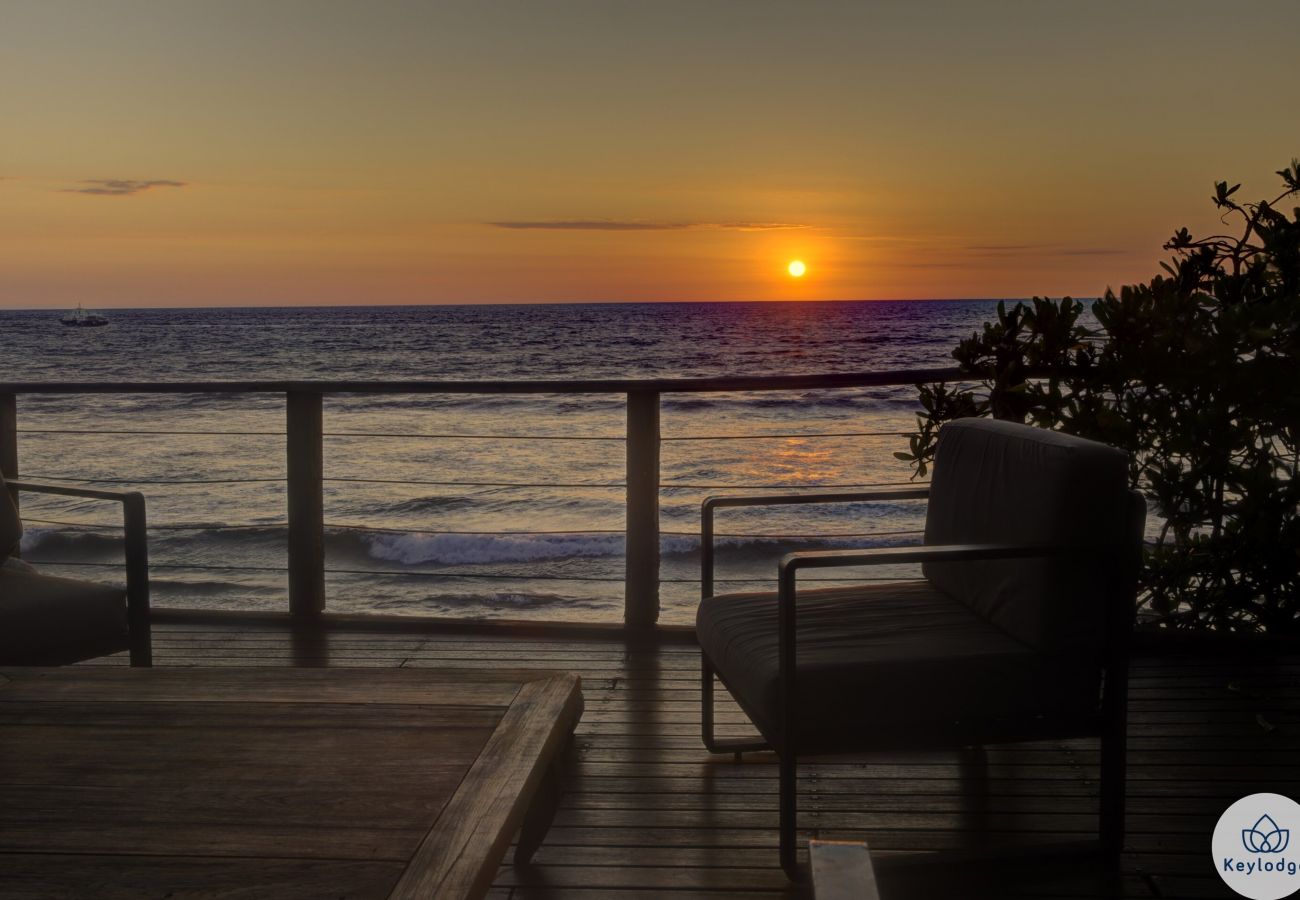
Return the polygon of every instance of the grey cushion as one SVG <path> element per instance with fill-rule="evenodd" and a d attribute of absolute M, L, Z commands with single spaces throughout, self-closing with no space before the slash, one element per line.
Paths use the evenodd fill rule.
<path fill-rule="evenodd" d="M 871 733 L 881 745 L 891 743 L 891 732 L 912 742 L 930 730 L 948 729 L 954 723 L 1042 714 L 1096 711 L 1098 693 L 1098 669 L 1068 665 L 1065 660 L 1032 650 L 924 581 L 830 589 L 800 591 L 798 605 L 796 729 L 802 746 L 808 750 L 841 746 L 851 734 Z M 769 740 L 776 739 L 779 695 L 777 603 L 774 593 L 719 595 L 702 601 L 697 612 L 697 640 L 726 685 Z"/>
<path fill-rule="evenodd" d="M 1130 496 L 1127 487 L 1127 454 L 1089 440 L 1014 423 L 972 418 L 948 423 L 940 429 L 925 528 L 925 544 L 1000 543 L 1047 543 L 1092 544 L 1123 541 L 1132 537 Z M 1045 561 L 1015 560 L 925 565 L 924 574 L 933 584 L 1031 647 L 1050 652 L 1085 652 L 1101 645 L 1108 575 L 1121 560 L 1118 554 L 1098 554 L 1082 559 Z"/>
<path fill-rule="evenodd" d="M 22 536 L 23 530 L 19 515 L 5 486 L 4 477 L 0 475 L 0 563 L 17 549 L 18 543 Z"/>
<path fill-rule="evenodd" d="M 129 644 L 125 590 L 119 588 L 0 567 L 0 664 L 23 665 L 59 665 L 126 649 Z"/>

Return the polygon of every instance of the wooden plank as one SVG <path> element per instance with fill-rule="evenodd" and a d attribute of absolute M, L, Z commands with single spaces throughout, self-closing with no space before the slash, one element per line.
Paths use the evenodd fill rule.
<path fill-rule="evenodd" d="M 547 872 L 546 886 L 553 889 L 605 890 L 652 889 L 674 892 L 683 888 L 740 891 L 766 891 L 783 892 L 789 888 L 788 880 L 780 869 L 765 866 L 750 868 L 731 867 L 727 868 L 707 867 L 692 869 L 677 865 L 663 866 L 640 866 L 630 864 L 622 866 L 554 866 Z M 516 887 L 534 882 L 532 873 L 518 867 L 503 867 L 496 884 Z"/>
<path fill-rule="evenodd" d="M 805 808 L 800 808 L 800 824 L 806 828 L 834 827 L 838 829 L 868 831 L 894 829 L 944 831 L 976 830 L 982 833 L 1006 833 L 1039 832 L 1094 834 L 1097 826 L 1096 813 L 1081 809 L 1072 809 L 1066 812 L 982 811 L 975 813 L 965 810 L 953 812 L 864 809 L 850 810 Z M 566 828 L 687 828 L 702 818 L 694 810 L 600 809 L 563 808 L 557 814 L 554 826 Z M 727 810 L 727 822 L 733 828 L 775 828 L 778 819 L 774 810 Z M 1186 816 L 1131 816 L 1135 831 L 1142 819 L 1147 819 L 1144 830 L 1172 833 L 1200 827 Z"/>
<path fill-rule="evenodd" d="M 244 900 L 254 895 L 289 900 L 318 900 L 323 897 L 344 897 L 366 900 L 383 898 L 402 872 L 399 862 L 256 858 L 216 860 L 202 857 L 160 856 L 101 856 L 61 854 L 53 866 L 49 854 L 0 854 L 0 896 L 26 900 L 139 900 L 146 897 L 166 897 L 176 900 Z M 248 890 L 249 883 L 257 886 L 255 894 Z"/>
<path fill-rule="evenodd" d="M 197 658 L 170 656 L 160 663 L 170 668 L 219 668 L 235 669 L 277 667 L 325 668 L 330 666 L 352 668 L 398 668 L 401 662 L 379 658 L 338 658 L 325 655 L 317 657 L 295 655 L 274 660 L 263 660 L 234 657 Z M 103 657 L 77 664 L 78 668 L 104 669 L 125 667 L 129 661 L 126 654 L 113 657 Z M 155 659 L 153 664 L 160 665 L 159 660 Z"/>
<path fill-rule="evenodd" d="M 1037 796 L 1005 795 L 998 797 L 974 796 L 972 791 L 955 790 L 945 795 L 846 793 L 817 794 L 806 791 L 801 795 L 801 810 L 858 812 L 866 809 L 885 816 L 911 812 L 946 813 L 965 813 L 978 804 L 984 806 L 987 811 L 1011 814 L 1058 812 L 1062 807 L 1061 799 L 1046 792 Z M 661 815 L 674 811 L 702 814 L 727 811 L 752 811 L 775 812 L 777 805 L 776 791 L 770 790 L 763 793 L 734 793 L 723 795 L 702 796 L 695 792 L 671 794 L 639 793 L 599 794 L 574 792 L 565 798 L 561 806 L 563 810 L 620 810 L 630 812 L 643 811 Z M 1196 798 L 1182 798 L 1178 803 L 1171 798 L 1161 803 L 1169 813 L 1200 811 L 1204 802 Z"/>
<path fill-rule="evenodd" d="M 230 669 L 219 672 L 172 667 L 156 667 L 151 670 L 123 668 L 96 670 L 95 678 L 87 678 L 82 666 L 51 669 L 0 668 L 0 702 L 35 700 L 114 702 L 370 703 L 379 697 L 387 704 L 429 704 L 430 691 L 439 691 L 439 705 L 507 706 L 519 690 L 514 681 L 523 674 L 499 667 L 495 672 L 472 671 L 418 672 L 398 668 L 374 670 L 266 668 L 251 670 Z"/>
<path fill-rule="evenodd" d="M 587 890 L 568 886 L 550 887 L 544 883 L 515 887 L 510 896 L 511 900 L 665 900 L 664 891 L 654 888 L 617 890 L 606 888 L 598 888 Z M 736 890 L 684 889 L 671 891 L 671 900 L 749 900 L 756 897 L 774 898 L 799 895 L 789 886 L 785 890 L 759 892 Z"/>
<path fill-rule="evenodd" d="M 614 806 L 620 804 L 624 795 L 647 793 L 665 804 L 676 802 L 679 797 L 705 804 L 727 804 L 732 797 L 762 798 L 774 796 L 775 775 L 768 781 L 749 778 L 711 778 L 705 783 L 697 776 L 685 774 L 674 777 L 602 777 L 584 771 L 566 781 L 566 803 L 576 806 L 588 803 Z M 893 796 L 946 798 L 966 796 L 967 791 L 958 779 L 900 779 L 882 775 L 867 778 L 837 778 L 825 796 L 827 800 L 838 797 L 850 798 L 844 802 L 856 802 L 859 798 L 870 797 L 887 804 Z M 1050 799 L 1096 797 L 1096 788 L 1077 778 L 1069 780 L 1029 780 L 1018 778 L 982 780 L 981 787 L 989 798 L 1010 797 L 1040 797 Z M 806 774 L 798 779 L 801 796 L 813 797 L 825 783 L 818 775 Z M 1147 795 L 1164 799 L 1168 794 L 1157 791 Z"/>
<path fill-rule="evenodd" d="M 496 865 L 523 819 L 527 804 L 539 785 L 552 758 L 559 752 L 581 712 L 582 699 L 579 680 L 573 675 L 530 682 L 523 687 L 503 717 L 501 723 L 422 842 L 391 896 L 395 900 L 448 896 L 482 896 L 492 883 Z"/>
<path fill-rule="evenodd" d="M 773 826 L 734 828 L 721 823 L 706 827 L 622 828 L 553 826 L 545 846 L 593 846 L 635 848 L 710 848 L 717 853 L 725 853 L 734 848 L 765 848 L 771 855 L 777 852 L 777 834 Z M 816 836 L 835 839 L 856 840 L 870 839 L 873 850 L 937 851 L 987 846 L 988 841 L 977 834 L 940 830 L 880 829 L 867 834 L 846 829 L 823 827 L 816 830 Z M 1061 842 L 1062 838 L 1078 839 L 1078 833 L 1061 833 L 1042 832 L 1007 835 L 1001 841 L 1007 847 L 1028 847 Z M 801 828 L 802 840 L 814 836 L 813 830 Z M 774 859 L 771 864 L 776 871 Z"/>
<path fill-rule="evenodd" d="M 770 850 L 759 848 L 729 848 L 725 854 L 719 854 L 716 849 L 701 847 L 657 848 L 642 846 L 582 846 L 568 845 L 549 840 L 537 851 L 531 868 L 558 866 L 627 866 L 631 864 L 660 868 L 680 868 L 689 869 L 708 868 L 726 871 L 735 868 L 773 868 Z M 528 867 L 514 867 L 515 871 L 507 877 L 504 867 L 497 881 L 502 884 L 521 884 L 537 880 Z"/>

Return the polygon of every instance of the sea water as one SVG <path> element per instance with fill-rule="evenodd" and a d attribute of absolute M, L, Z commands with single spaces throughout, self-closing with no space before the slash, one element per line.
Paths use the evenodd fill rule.
<path fill-rule="evenodd" d="M 833 373 L 949 366 L 953 347 L 995 314 L 992 301 L 614 304 L 109 310 L 107 328 L 63 328 L 57 311 L 0 311 L 0 381 L 401 380 L 532 380 Z M 334 611 L 615 621 L 622 617 L 626 399 L 621 395 L 328 395 L 324 402 L 328 605 Z M 140 489 L 147 497 L 154 601 L 158 606 L 287 609 L 284 395 L 144 394 L 20 395 L 20 467 L 25 477 Z M 908 386 L 715 394 L 665 394 L 662 398 L 662 621 L 690 622 L 699 592 L 699 504 L 705 496 L 743 490 L 808 490 L 909 482 L 912 469 L 894 456 L 915 424 L 916 389 Z M 719 590 L 764 589 L 773 584 L 776 558 L 790 549 L 917 543 L 924 509 L 914 501 L 725 511 L 719 515 Z M 24 556 L 58 573 L 109 579 L 120 577 L 120 510 L 101 503 L 24 495 Z"/>

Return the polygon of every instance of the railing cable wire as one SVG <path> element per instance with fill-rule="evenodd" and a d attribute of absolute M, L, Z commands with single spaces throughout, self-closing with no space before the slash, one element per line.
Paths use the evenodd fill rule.
<path fill-rule="evenodd" d="M 546 435 L 507 433 L 346 432 L 322 432 L 322 438 L 351 438 L 465 440 L 561 441 L 625 442 L 626 438 L 620 435 Z M 143 429 L 41 429 L 21 428 L 17 433 L 39 435 L 135 436 L 285 437 L 284 431 L 234 431 Z M 807 432 L 740 434 L 673 435 L 660 437 L 661 442 L 751 440 L 805 438 L 876 437 L 908 436 L 909 431 L 847 431 L 843 432 Z"/>
<path fill-rule="evenodd" d="M 585 488 L 618 489 L 628 487 L 624 482 L 544 482 L 466 481 L 399 479 L 381 479 L 346 477 L 325 477 L 322 481 L 330 483 L 380 484 L 409 486 L 488 487 L 539 489 L 562 488 L 568 489 Z M 830 482 L 822 483 L 776 484 L 722 484 L 675 482 L 661 482 L 659 488 L 670 490 L 783 490 L 862 489 L 896 487 L 915 487 L 926 482 L 905 482 L 859 483 Z M 39 474 L 25 474 L 26 479 L 60 481 L 89 484 L 134 485 L 192 485 L 284 483 L 285 477 L 263 478 L 196 479 L 145 479 L 79 478 L 75 477 Z"/>
<path fill-rule="evenodd" d="M 364 569 L 327 569 L 325 574 L 406 577 L 434 577 L 460 579 L 624 583 L 623 577 L 558 575 L 544 574 L 475 573 L 436 571 L 411 571 Z M 151 563 L 150 569 L 200 571 L 238 571 L 283 573 L 288 571 L 288 567 L 254 566 L 230 566 L 203 564 Z M 33 565 L 102 568 L 120 568 L 121 563 L 38 560 L 25 560 Z M 897 579 L 884 576 L 880 577 L 803 578 L 807 582 L 835 582 L 892 581 Z M 775 578 L 714 578 L 717 583 L 739 583 L 774 584 Z M 699 584 L 699 578 L 660 578 L 660 583 Z"/>
<path fill-rule="evenodd" d="M 393 526 L 372 526 L 346 523 L 326 522 L 324 527 L 340 531 L 357 531 L 375 533 L 481 536 L 543 536 L 620 535 L 625 533 L 625 529 L 575 529 L 463 530 L 408 528 Z M 737 533 L 733 532 L 716 532 L 715 538 L 745 538 L 799 540 L 833 538 L 899 536 L 924 533 L 921 529 L 862 532 Z M 249 530 L 288 527 L 286 522 L 228 524 L 212 523 L 149 523 L 148 530 Z M 56 525 L 74 528 L 122 531 L 123 525 L 113 523 L 100 523 L 34 518 L 26 515 L 23 520 L 30 524 Z M 660 535 L 679 537 L 699 537 L 699 531 L 660 530 Z"/>
<path fill-rule="evenodd" d="M 267 478 L 198 479 L 140 479 L 89 478 L 29 473 L 23 473 L 24 480 L 70 482 L 82 484 L 98 484 L 131 486 L 136 485 L 198 485 L 260 483 L 284 483 L 285 477 Z"/>

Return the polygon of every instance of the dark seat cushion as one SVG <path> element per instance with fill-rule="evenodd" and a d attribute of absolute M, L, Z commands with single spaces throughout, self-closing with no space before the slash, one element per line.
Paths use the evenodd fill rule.
<path fill-rule="evenodd" d="M 126 649 L 128 645 L 126 593 L 120 588 L 0 567 L 0 664 L 23 665 L 60 665 Z"/>
<path fill-rule="evenodd" d="M 880 746 L 922 743 L 928 734 L 941 741 L 965 724 L 1048 714 L 1069 715 L 1096 711 L 1099 682 L 1097 669 L 1036 652 L 924 581 L 801 591 L 798 598 L 796 731 L 804 751 L 850 749 L 847 744 Z M 722 594 L 702 601 L 697 614 L 697 640 L 721 678 L 769 741 L 776 741 L 779 680 L 777 606 L 775 593 Z"/>

